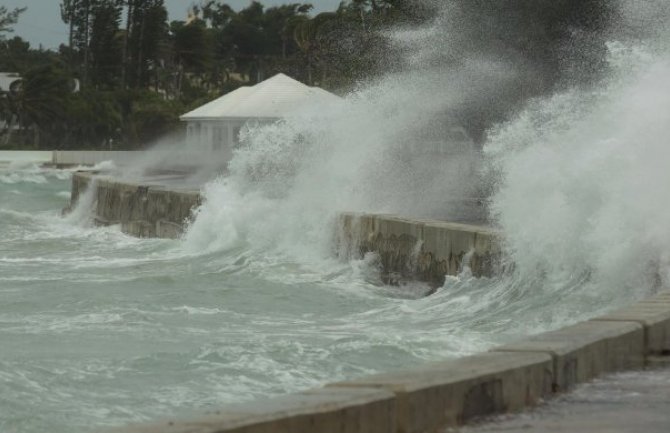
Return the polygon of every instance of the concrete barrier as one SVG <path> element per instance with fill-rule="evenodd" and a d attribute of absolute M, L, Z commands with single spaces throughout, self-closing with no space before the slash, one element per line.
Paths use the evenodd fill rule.
<path fill-rule="evenodd" d="M 286 433 L 396 433 L 396 402 L 393 393 L 378 389 L 325 388 L 239 405 L 233 405 L 223 410 L 210 413 L 203 417 L 189 420 L 173 420 L 115 430 L 118 433 Z"/>
<path fill-rule="evenodd" d="M 106 161 L 111 161 L 117 166 L 139 166 L 147 168 L 152 167 L 169 171 L 173 169 L 184 170 L 195 170 L 214 161 L 221 160 L 221 155 L 216 152 L 199 151 L 195 150 L 155 148 L 151 150 L 119 151 L 91 150 L 57 151 L 49 152 L 49 161 L 44 161 L 48 165 L 60 168 L 82 166 L 93 166 Z"/>
<path fill-rule="evenodd" d="M 495 230 L 486 227 L 427 220 L 413 220 L 387 215 L 377 215 L 342 213 L 337 220 L 336 240 L 338 253 L 343 258 L 359 257 L 369 252 L 378 254 L 385 279 L 388 283 L 396 283 L 404 279 L 417 279 L 431 283 L 436 286 L 443 286 L 445 275 L 457 275 L 464 265 L 468 265 L 476 276 L 491 275 L 496 271 L 500 258 L 499 235 Z"/>
<path fill-rule="evenodd" d="M 411 370 L 380 374 L 351 381 L 332 384 L 331 387 L 344 387 L 381 388 L 393 392 L 397 399 L 397 413 L 398 433 L 412 433 L 433 432 L 445 427 L 460 425 L 476 417 L 509 411 L 516 411 L 529 405 L 534 405 L 542 398 L 550 394 L 553 377 L 553 365 L 551 356 L 539 353 L 485 353 L 442 363 L 430 364 Z"/>
<path fill-rule="evenodd" d="M 634 322 L 639 324 L 644 327 L 646 352 L 646 357 L 661 356 L 666 356 L 670 355 L 670 292 L 664 292 L 654 297 L 637 303 L 631 306 L 623 308 L 601 317 L 593 319 L 597 321 L 622 322 Z"/>
<path fill-rule="evenodd" d="M 58 167 L 87 166 L 92 166 L 105 161 L 112 161 L 117 165 L 127 165 L 132 163 L 142 156 L 146 152 L 142 151 L 98 151 L 88 150 L 60 151 L 56 150 L 52 151 L 51 160 L 52 165 Z"/>
<path fill-rule="evenodd" d="M 636 323 L 625 322 L 587 321 L 555 331 L 536 335 L 519 342 L 509 344 L 493 349 L 498 352 L 548 353 L 553 357 L 555 377 L 553 385 L 554 391 L 560 392 L 568 390 L 578 383 L 582 383 L 605 373 L 644 367 L 644 332 L 642 326 Z"/>
<path fill-rule="evenodd" d="M 4 151 L 0 150 L 0 168 L 7 167 L 14 167 L 26 164 L 45 164 L 50 162 L 52 157 L 52 151 L 17 151 L 19 150 Z"/>
<path fill-rule="evenodd" d="M 486 227 L 427 220 L 411 220 L 392 216 L 343 213 L 338 218 L 336 233 L 338 254 L 342 257 L 358 257 L 368 252 L 374 252 L 379 255 L 385 280 L 392 284 L 405 279 L 417 279 L 431 283 L 435 287 L 443 285 L 446 275 L 456 275 L 466 263 L 477 276 L 493 274 L 500 256 L 497 232 Z M 95 222 L 101 225 L 120 225 L 124 233 L 140 237 L 176 238 L 181 235 L 185 221 L 190 218 L 193 209 L 200 205 L 202 200 L 198 191 L 180 191 L 168 189 L 159 185 L 141 184 L 96 177 L 95 208 Z M 78 172 L 73 175 L 70 208 L 78 201 L 81 194 L 89 185 L 94 175 L 89 172 Z"/>
<path fill-rule="evenodd" d="M 132 236 L 145 237 L 178 238 L 182 233 L 184 226 L 191 217 L 193 210 L 201 204 L 201 198 L 198 191 L 179 191 L 171 190 L 158 186 L 136 184 L 96 177 L 95 183 L 94 218 L 97 225 L 120 225 L 123 232 Z M 83 192 L 92 184 L 93 174 L 82 172 L 73 174 L 70 209 L 78 202 Z"/>

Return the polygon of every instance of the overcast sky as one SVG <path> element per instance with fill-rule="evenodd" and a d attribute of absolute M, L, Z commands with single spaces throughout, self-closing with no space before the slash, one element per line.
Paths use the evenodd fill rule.
<path fill-rule="evenodd" d="M 0 5 L 5 6 L 11 9 L 18 7 L 28 7 L 27 11 L 21 15 L 19 22 L 14 29 L 14 34 L 20 36 L 31 43 L 36 49 L 40 44 L 46 48 L 57 48 L 59 44 L 65 42 L 68 36 L 66 27 L 61 20 L 59 7 L 61 0 L 0 0 Z M 267 6 L 301 2 L 313 4 L 316 12 L 336 9 L 341 0 L 261 0 L 261 3 Z M 170 15 L 170 20 L 185 19 L 187 9 L 194 0 L 164 0 Z M 251 0 L 225 0 L 222 1 L 238 9 L 251 3 Z"/>

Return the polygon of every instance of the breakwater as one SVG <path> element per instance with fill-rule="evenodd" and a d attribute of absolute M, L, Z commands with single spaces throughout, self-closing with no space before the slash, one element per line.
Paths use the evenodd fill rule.
<path fill-rule="evenodd" d="M 193 211 L 201 202 L 199 191 L 182 191 L 158 185 L 130 183 L 99 177 L 87 172 L 78 172 L 73 175 L 70 205 L 70 209 L 79 202 L 87 188 L 95 188 L 91 192 L 95 223 L 99 225 L 120 225 L 123 232 L 132 236 L 143 237 L 176 238 L 180 236 Z"/>
<path fill-rule="evenodd" d="M 500 257 L 499 234 L 494 230 L 486 227 L 429 220 L 410 219 L 389 215 L 343 213 L 338 216 L 336 224 L 336 253 L 343 259 L 359 258 L 370 252 L 378 254 L 380 262 L 380 270 L 385 281 L 390 284 L 396 284 L 404 280 L 418 280 L 427 282 L 436 287 L 442 285 L 446 275 L 457 275 L 466 264 L 476 276 L 490 275 L 495 272 Z M 90 172 L 78 172 L 73 175 L 70 207 L 77 203 L 85 190 L 90 186 L 94 188 L 92 200 L 95 220 L 98 225 L 120 225 L 123 232 L 132 236 L 145 237 L 175 238 L 180 236 L 187 221 L 202 201 L 199 191 L 182 191 L 166 186 L 134 183 L 96 176 Z"/>
<path fill-rule="evenodd" d="M 446 275 L 457 275 L 466 264 L 476 276 L 489 276 L 495 272 L 500 258 L 500 235 L 494 230 L 487 227 L 431 220 L 411 219 L 388 215 L 380 215 L 345 213 L 338 216 L 336 236 L 339 256 L 347 258 L 362 256 L 369 252 L 376 253 L 379 257 L 382 272 L 387 283 L 394 284 L 403 280 L 422 280 L 441 287 Z"/>

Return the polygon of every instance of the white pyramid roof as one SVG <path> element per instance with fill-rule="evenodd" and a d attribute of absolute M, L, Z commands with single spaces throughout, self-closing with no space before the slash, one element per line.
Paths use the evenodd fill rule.
<path fill-rule="evenodd" d="M 248 87 L 242 87 L 181 116 L 181 120 L 215 120 L 227 118 L 283 118 L 297 111 L 334 103 L 341 100 L 338 96 L 316 87 L 310 87 L 281 73 L 254 86 Z"/>

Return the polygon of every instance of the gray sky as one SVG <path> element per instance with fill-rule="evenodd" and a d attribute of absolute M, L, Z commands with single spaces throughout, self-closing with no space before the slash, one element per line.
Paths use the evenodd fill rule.
<path fill-rule="evenodd" d="M 27 11 L 21 15 L 19 22 L 14 29 L 14 35 L 18 35 L 30 42 L 35 49 L 41 44 L 46 48 L 56 48 L 67 39 L 67 28 L 62 22 L 60 16 L 60 0 L 0 0 L 0 4 L 11 9 L 18 7 L 28 7 Z M 316 12 L 336 9 L 341 0 L 260 0 L 262 4 L 269 6 L 290 3 L 313 3 Z M 193 0 L 164 0 L 170 14 L 170 20 L 184 19 L 186 15 L 186 10 Z M 251 3 L 251 0 L 222 0 L 238 9 Z"/>

